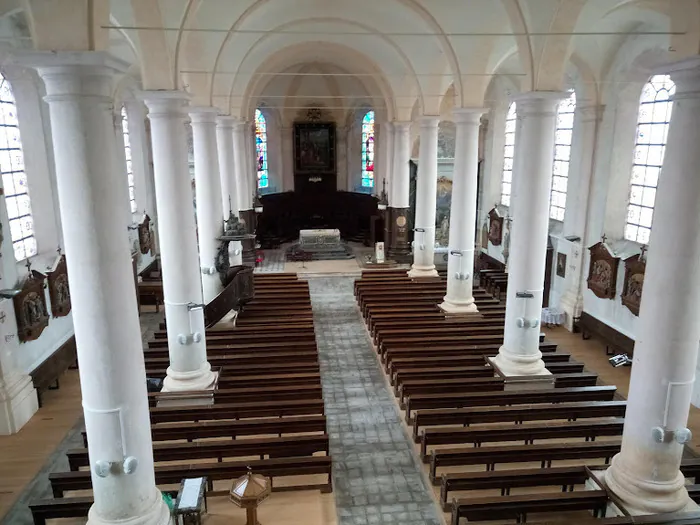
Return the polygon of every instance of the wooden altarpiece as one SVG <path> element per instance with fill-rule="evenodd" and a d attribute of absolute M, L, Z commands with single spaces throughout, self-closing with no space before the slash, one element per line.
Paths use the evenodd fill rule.
<path fill-rule="evenodd" d="M 498 246 L 502 244 L 503 234 L 503 226 L 504 218 L 499 214 L 498 209 L 494 207 L 489 213 L 489 230 L 488 239 L 494 246 Z"/>
<path fill-rule="evenodd" d="M 30 275 L 24 282 L 19 292 L 13 297 L 13 301 L 18 330 L 18 337 L 21 342 L 26 342 L 38 339 L 45 328 L 48 326 L 49 318 L 44 290 L 44 276 L 40 273 L 36 271 L 31 271 Z"/>
<path fill-rule="evenodd" d="M 617 275 L 620 259 L 614 255 L 605 242 L 602 241 L 588 248 L 590 252 L 590 257 L 589 272 L 587 280 L 588 287 L 597 297 L 605 299 L 613 299 L 615 296 Z"/>
<path fill-rule="evenodd" d="M 624 260 L 625 266 L 625 271 L 623 289 L 621 296 L 621 301 L 635 316 L 639 316 L 646 265 L 646 260 L 643 249 L 642 253 L 630 257 Z"/>
<path fill-rule="evenodd" d="M 54 270 L 47 275 L 49 294 L 51 305 L 51 310 L 53 317 L 62 317 L 67 315 L 71 310 L 71 300 L 67 272 L 67 268 L 65 255 L 61 255 L 59 260 Z"/>

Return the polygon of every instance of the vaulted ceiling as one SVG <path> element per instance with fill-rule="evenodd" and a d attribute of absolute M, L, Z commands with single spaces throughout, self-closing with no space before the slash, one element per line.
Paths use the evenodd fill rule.
<path fill-rule="evenodd" d="M 696 0 L 11 0 L 0 1 L 0 14 L 16 17 L 23 13 L 33 46 L 42 49 L 107 49 L 134 64 L 133 73 L 146 89 L 188 89 L 197 104 L 214 105 L 231 114 L 248 115 L 267 94 L 266 104 L 292 105 L 307 76 L 325 83 L 336 96 L 333 105 L 372 105 L 385 110 L 387 118 L 409 119 L 418 104 L 423 114 L 439 114 L 445 96 L 454 97 L 454 105 L 483 106 L 485 93 L 496 75 L 508 75 L 521 90 L 562 89 L 566 72 L 573 65 L 592 81 L 604 79 L 618 49 L 630 40 L 641 39 L 665 53 L 668 61 L 700 52 L 700 2 Z"/>

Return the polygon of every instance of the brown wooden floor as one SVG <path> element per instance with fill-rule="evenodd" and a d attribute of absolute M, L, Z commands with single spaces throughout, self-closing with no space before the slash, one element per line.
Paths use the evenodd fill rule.
<path fill-rule="evenodd" d="M 50 456 L 69 431 L 76 423 L 78 418 L 82 413 L 79 378 L 77 370 L 68 370 L 60 380 L 60 389 L 47 391 L 43 394 L 43 405 L 30 421 L 17 434 L 10 436 L 0 436 L 0 519 L 4 516 L 29 482 L 37 475 Z"/>

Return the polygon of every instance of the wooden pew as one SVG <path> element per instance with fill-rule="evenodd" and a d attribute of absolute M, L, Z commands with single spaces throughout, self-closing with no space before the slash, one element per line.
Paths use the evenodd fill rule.
<path fill-rule="evenodd" d="M 262 386 L 244 388 L 222 389 L 212 391 L 190 392 L 171 392 L 165 393 L 157 392 L 148 394 L 150 404 L 154 407 L 159 399 L 168 400 L 187 399 L 197 394 L 204 396 L 213 394 L 215 404 L 221 403 L 265 401 L 285 400 L 292 398 L 299 400 L 316 399 L 322 399 L 322 390 L 320 384 L 307 384 L 303 385 L 289 385 L 272 387 Z"/>
<path fill-rule="evenodd" d="M 594 386 L 588 387 L 561 388 L 549 390 L 527 390 L 492 392 L 463 392 L 440 394 L 420 394 L 409 397 L 406 404 L 406 418 L 410 425 L 410 413 L 415 410 L 439 408 L 458 408 L 474 406 L 505 405 L 570 402 L 579 401 L 612 401 L 617 389 L 613 386 Z"/>
<path fill-rule="evenodd" d="M 444 409 L 421 411 L 415 412 L 412 429 L 413 438 L 416 443 L 420 442 L 420 429 L 426 427 L 454 425 L 466 426 L 483 423 L 521 423 L 525 421 L 560 420 L 573 420 L 593 418 L 613 417 L 618 418 L 624 416 L 626 408 L 626 401 L 594 401 L 592 402 L 568 402 L 553 404 L 537 404 L 525 405 L 472 407 L 456 409 Z"/>
<path fill-rule="evenodd" d="M 559 443 L 553 443 L 509 446 L 511 445 L 467 448 L 441 449 L 431 451 L 429 475 L 431 481 L 435 484 L 437 480 L 437 469 L 446 466 L 485 465 L 487 471 L 493 471 L 496 464 L 540 462 L 542 468 L 551 467 L 552 462 L 558 460 L 604 459 L 606 465 L 611 458 L 620 451 L 620 441 L 599 442 Z"/>
<path fill-rule="evenodd" d="M 220 462 L 226 458 L 239 458 L 251 456 L 258 456 L 263 460 L 264 456 L 275 457 L 294 457 L 311 456 L 317 453 L 322 452 L 328 455 L 329 448 L 328 435 L 290 436 L 267 438 L 249 438 L 233 440 L 219 440 L 179 443 L 155 443 L 153 448 L 154 462 L 183 461 L 206 459 L 215 459 Z M 70 470 L 75 471 L 89 466 L 88 451 L 86 447 L 77 449 L 69 449 L 66 453 Z"/>
<path fill-rule="evenodd" d="M 332 479 L 331 474 L 332 464 L 330 456 L 311 456 L 307 457 L 277 458 L 260 460 L 230 461 L 211 463 L 198 463 L 179 465 L 155 466 L 155 479 L 157 485 L 170 485 L 179 484 L 183 478 L 206 477 L 211 486 L 214 481 L 223 480 L 230 480 L 245 474 L 249 468 L 255 472 L 272 478 L 321 474 L 328 475 L 328 483 L 318 486 L 303 485 L 291 487 L 273 487 L 273 490 L 287 490 L 315 488 L 320 488 L 322 492 L 332 492 Z M 54 473 L 48 474 L 54 498 L 61 498 L 67 491 L 88 490 L 92 488 L 90 470 Z"/>
<path fill-rule="evenodd" d="M 481 519 L 497 520 L 510 519 L 516 519 L 518 523 L 524 523 L 528 513 L 558 512 L 566 512 L 580 510 L 591 510 L 594 517 L 604 517 L 608 501 L 607 491 L 603 490 L 591 490 L 575 492 L 530 494 L 516 495 L 505 497 L 487 497 L 453 500 L 452 509 L 451 525 L 459 525 L 460 518 L 466 518 L 470 521 Z"/>
<path fill-rule="evenodd" d="M 299 415 L 324 415 L 324 404 L 322 399 L 301 400 L 297 399 L 287 399 L 282 401 L 249 402 L 216 404 L 209 406 L 192 406 L 154 407 L 150 408 L 150 419 L 153 424 L 168 422 L 187 421 L 203 421 L 227 419 L 236 419 L 276 417 Z"/>
<path fill-rule="evenodd" d="M 479 448 L 482 443 L 493 442 L 501 442 L 524 441 L 525 445 L 534 444 L 535 440 L 578 438 L 584 438 L 588 441 L 594 441 L 598 437 L 618 436 L 622 434 L 624 421 L 620 418 L 604 421 L 548 422 L 526 423 L 505 427 L 492 428 L 478 427 L 438 429 L 424 429 L 421 435 L 420 446 L 421 457 L 424 463 L 429 463 L 428 447 L 439 445 L 472 444 Z"/>
<path fill-rule="evenodd" d="M 525 469 L 479 472 L 450 473 L 442 475 L 440 481 L 440 504 L 445 512 L 450 512 L 452 507 L 449 498 L 450 492 L 457 491 L 500 489 L 502 497 L 510 494 L 512 488 L 545 486 L 561 486 L 562 492 L 573 491 L 574 486 L 584 484 L 589 478 L 586 466 L 574 466 L 572 467 L 558 467 L 539 469 Z"/>

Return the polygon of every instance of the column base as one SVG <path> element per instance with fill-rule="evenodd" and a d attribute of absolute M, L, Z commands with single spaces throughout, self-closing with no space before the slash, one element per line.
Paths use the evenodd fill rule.
<path fill-rule="evenodd" d="M 193 391 L 212 390 L 216 384 L 218 377 L 218 373 L 212 372 L 210 363 L 206 362 L 199 370 L 191 372 L 182 372 L 174 371 L 172 367 L 168 367 L 167 374 L 161 392 L 182 392 Z"/>
<path fill-rule="evenodd" d="M 662 482 L 640 479 L 632 474 L 626 467 L 619 453 L 613 459 L 610 467 L 605 473 L 604 481 L 608 489 L 614 493 L 628 512 L 632 515 L 641 515 L 693 511 L 698 509 L 698 505 L 691 500 L 685 487 L 685 479 L 679 470 L 676 479 L 666 482 Z M 634 456 L 636 460 L 641 461 L 649 453 Z"/>
<path fill-rule="evenodd" d="M 439 275 L 434 265 L 430 266 L 419 266 L 414 264 L 411 269 L 407 273 L 409 277 L 413 279 L 434 278 L 438 278 Z"/>
<path fill-rule="evenodd" d="M 455 302 L 445 297 L 442 303 L 437 306 L 446 314 L 451 315 L 461 315 L 474 314 L 478 313 L 478 308 L 472 297 L 471 301 Z"/>
<path fill-rule="evenodd" d="M 154 502 L 146 512 L 145 514 L 127 519 L 117 519 L 111 520 L 98 515 L 94 506 L 89 510 L 87 525 L 169 525 L 171 522 L 171 514 L 169 509 L 162 498 L 161 492 L 154 487 L 155 494 L 153 498 Z"/>
<path fill-rule="evenodd" d="M 538 351 L 537 355 L 529 356 L 522 356 L 514 355 L 505 350 L 501 347 L 498 355 L 493 358 L 489 359 L 499 370 L 501 374 L 506 377 L 523 376 L 546 376 L 552 374 L 546 368 L 541 356 L 541 352 Z"/>
<path fill-rule="evenodd" d="M 31 418 L 38 410 L 38 398 L 30 376 L 26 375 L 12 377 L 13 382 L 0 387 L 0 435 L 10 435 L 18 432 Z"/>

